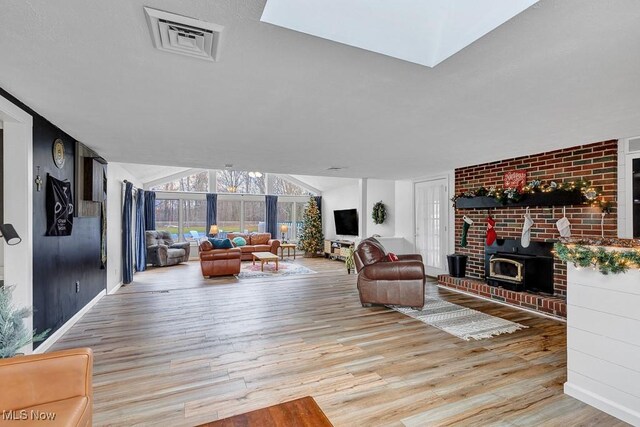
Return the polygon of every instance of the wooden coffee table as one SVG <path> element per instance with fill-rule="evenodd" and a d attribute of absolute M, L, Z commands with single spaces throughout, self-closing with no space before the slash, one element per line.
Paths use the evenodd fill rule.
<path fill-rule="evenodd" d="M 297 245 L 293 243 L 281 243 L 280 246 L 281 255 L 281 259 L 284 259 L 284 249 L 287 249 L 287 256 L 290 257 L 291 255 L 291 249 L 293 249 L 293 257 L 294 261 L 296 258 L 296 254 L 295 249 Z"/>
<path fill-rule="evenodd" d="M 302 398 L 238 415 L 198 426 L 199 427 L 237 427 L 241 426 L 245 427 L 249 426 L 272 427 L 332 427 L 331 423 L 312 397 L 307 396 Z"/>
<path fill-rule="evenodd" d="M 270 261 L 275 261 L 275 266 L 276 266 L 275 270 L 278 271 L 278 262 L 279 258 L 277 255 L 270 252 L 253 252 L 253 265 L 255 265 L 257 259 L 261 264 L 261 271 L 264 271 L 264 264 Z"/>

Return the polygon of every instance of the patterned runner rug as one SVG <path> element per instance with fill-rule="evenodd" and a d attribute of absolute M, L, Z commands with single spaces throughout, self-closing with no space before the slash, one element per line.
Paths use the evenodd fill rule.
<path fill-rule="evenodd" d="M 517 331 L 529 327 L 464 307 L 437 298 L 426 296 L 423 310 L 416 310 L 409 308 L 392 306 L 388 306 L 399 312 L 435 327 L 467 341 L 471 339 L 479 340 Z"/>
<path fill-rule="evenodd" d="M 295 275 L 313 274 L 317 272 L 298 264 L 285 261 L 280 261 L 278 271 L 275 271 L 275 262 L 270 262 L 264 265 L 264 271 L 261 271 L 261 267 L 258 261 L 254 266 L 251 261 L 242 262 L 240 273 L 235 276 L 241 279 L 272 277 L 279 277 Z"/>

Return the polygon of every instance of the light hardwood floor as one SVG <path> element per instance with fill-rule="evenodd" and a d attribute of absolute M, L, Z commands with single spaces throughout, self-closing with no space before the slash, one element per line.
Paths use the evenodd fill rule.
<path fill-rule="evenodd" d="M 104 298 L 54 346 L 54 350 L 88 345 L 95 351 L 94 380 L 94 425 L 192 426 L 308 395 L 312 396 L 335 426 L 438 426 L 442 425 L 563 426 L 621 426 L 626 424 L 563 394 L 562 387 L 566 377 L 565 327 L 563 323 L 437 288 L 433 283 L 428 283 L 428 292 L 452 302 L 527 325 L 527 329 L 485 340 L 466 342 L 430 326 L 383 307 L 364 308 L 359 304 L 354 275 L 347 275 L 341 262 L 321 259 L 297 259 L 318 274 L 287 277 L 277 280 L 202 279 L 197 262 L 135 274 L 135 282 Z"/>

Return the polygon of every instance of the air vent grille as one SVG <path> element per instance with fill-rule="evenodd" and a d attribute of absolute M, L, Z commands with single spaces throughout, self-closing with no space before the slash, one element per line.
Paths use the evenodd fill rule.
<path fill-rule="evenodd" d="M 640 137 L 635 137 L 637 138 L 632 138 L 628 140 L 628 152 L 631 153 L 636 152 L 640 152 Z"/>
<path fill-rule="evenodd" d="M 218 25 L 146 7 L 144 9 L 154 45 L 157 49 L 169 52 L 198 58 L 215 62 L 218 58 L 220 39 L 223 27 Z"/>

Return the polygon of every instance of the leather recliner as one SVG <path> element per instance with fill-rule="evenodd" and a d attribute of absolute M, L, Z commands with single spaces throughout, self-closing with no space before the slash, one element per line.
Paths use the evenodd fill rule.
<path fill-rule="evenodd" d="M 241 257 L 242 253 L 240 248 L 222 249 L 215 249 L 210 241 L 205 238 L 200 241 L 199 245 L 201 269 L 204 277 L 231 275 L 238 274 L 241 268 Z"/>
<path fill-rule="evenodd" d="M 425 286 L 426 281 L 422 256 L 418 254 L 406 255 L 398 255 L 398 261 L 390 261 L 383 246 L 375 238 L 368 238 L 359 243 L 354 255 L 354 259 L 358 276 L 357 285 L 362 306 L 368 306 L 375 304 L 405 306 L 420 309 L 424 306 Z"/>
<path fill-rule="evenodd" d="M 168 231 L 151 231 L 145 231 L 147 256 L 147 263 L 156 266 L 169 266 L 188 261 L 190 254 L 190 242 L 175 242 Z"/>
<path fill-rule="evenodd" d="M 92 384 L 93 354 L 90 348 L 80 348 L 35 355 L 19 356 L 0 360 L 0 410 L 3 414 L 1 425 L 31 426 L 35 425 L 58 426 L 77 426 L 88 427 L 92 426 L 93 395 Z M 48 417 L 44 421 L 41 417 Z M 12 417 L 11 421 L 6 417 Z"/>

